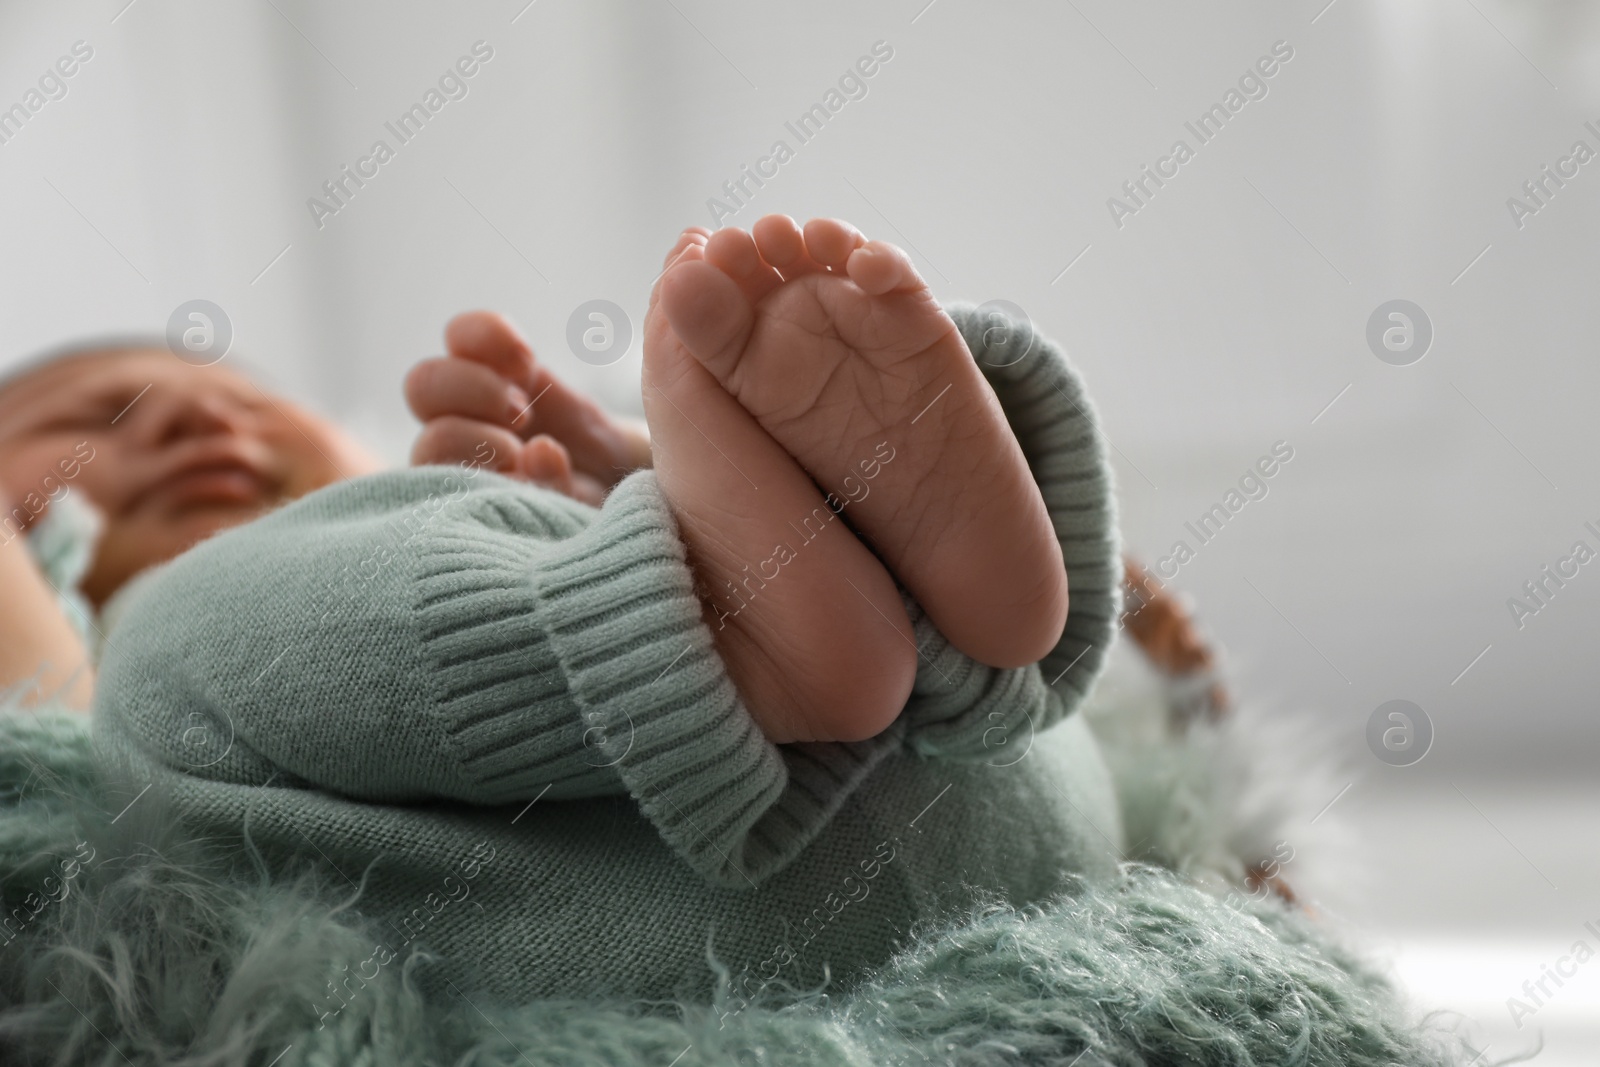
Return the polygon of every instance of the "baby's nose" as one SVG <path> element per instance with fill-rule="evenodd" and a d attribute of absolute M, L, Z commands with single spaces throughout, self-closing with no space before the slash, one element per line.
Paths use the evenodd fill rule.
<path fill-rule="evenodd" d="M 188 437 L 232 433 L 241 429 L 248 414 L 240 405 L 223 396 L 202 393 L 173 397 L 164 408 L 157 432 L 159 438 L 163 443 Z"/>

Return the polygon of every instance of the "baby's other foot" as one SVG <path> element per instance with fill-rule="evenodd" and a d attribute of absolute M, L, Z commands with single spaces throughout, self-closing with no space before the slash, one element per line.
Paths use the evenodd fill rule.
<path fill-rule="evenodd" d="M 653 440 L 656 476 L 674 513 L 719 654 L 754 721 L 770 741 L 860 741 L 878 734 L 897 717 L 911 691 L 918 659 L 912 628 L 894 584 L 883 566 L 828 506 L 808 475 L 677 339 L 659 308 L 659 288 L 652 298 L 644 329 L 643 398 Z M 679 262 L 695 262 L 704 255 L 705 234 L 690 229 L 673 252 Z"/>
<path fill-rule="evenodd" d="M 1068 590 L 1062 555 L 1040 492 L 1001 408 L 956 328 L 901 250 L 836 220 L 815 219 L 802 228 L 786 216 L 766 216 L 748 233 L 730 227 L 706 238 L 704 254 L 678 262 L 659 281 L 659 302 L 672 331 L 712 375 L 823 488 L 957 649 L 992 667 L 1017 667 L 1038 661 L 1057 643 L 1067 616 Z"/>

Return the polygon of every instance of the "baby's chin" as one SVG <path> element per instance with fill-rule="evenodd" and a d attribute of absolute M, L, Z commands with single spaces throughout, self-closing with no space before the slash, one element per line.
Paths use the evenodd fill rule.
<path fill-rule="evenodd" d="M 217 501 L 193 505 L 173 514 L 164 521 L 160 542 L 170 558 L 219 533 L 254 520 L 282 505 L 284 500 L 272 498 L 249 501 Z"/>
<path fill-rule="evenodd" d="M 193 543 L 211 536 L 220 531 L 252 520 L 271 510 L 276 506 L 276 502 L 216 503 L 190 509 L 174 518 L 172 526 L 176 540 Z"/>
<path fill-rule="evenodd" d="M 95 605 L 101 605 L 123 585 L 142 571 L 165 562 L 223 531 L 249 522 L 277 505 L 276 501 L 270 503 L 234 504 L 215 503 L 185 509 L 174 515 L 143 517 L 135 521 L 110 522 L 103 531 L 93 564 L 83 583 L 83 592 Z"/>

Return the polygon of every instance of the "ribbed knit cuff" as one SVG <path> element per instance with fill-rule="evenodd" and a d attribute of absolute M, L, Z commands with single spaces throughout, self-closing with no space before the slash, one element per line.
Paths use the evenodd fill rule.
<path fill-rule="evenodd" d="M 750 887 L 789 862 L 816 834 L 876 763 L 898 744 L 898 730 L 864 743 L 775 746 L 764 737 L 736 692 L 704 621 L 674 519 L 652 471 L 631 474 L 609 494 L 599 518 L 585 531 L 552 547 L 535 576 L 540 615 L 584 727 L 594 763 L 612 768 L 669 845 L 714 884 Z"/>
<path fill-rule="evenodd" d="M 912 698 L 904 715 L 912 747 L 927 755 L 1000 759 L 1025 736 L 1059 722 L 1079 706 L 1103 667 L 1120 607 L 1120 557 L 1110 463 L 1094 408 L 1060 348 L 1038 335 L 1030 323 L 966 303 L 946 306 L 983 373 L 996 394 L 1041 491 L 1062 550 L 1069 585 L 1070 611 L 1060 640 L 1038 665 L 1006 671 L 978 664 L 953 649 L 912 600 L 905 598 L 922 655 Z"/>
<path fill-rule="evenodd" d="M 562 669 L 541 618 L 534 580 L 543 555 L 585 532 L 593 521 L 593 509 L 550 493 L 531 494 L 526 486 L 488 474 L 478 475 L 505 485 L 457 522 L 436 521 L 426 536 L 417 536 L 416 626 L 429 662 L 428 678 L 434 690 L 429 712 L 439 721 L 450 758 L 471 785 L 471 796 L 480 803 L 511 803 L 541 794 L 556 799 L 623 793 L 615 772 L 585 752 L 584 737 Z"/>

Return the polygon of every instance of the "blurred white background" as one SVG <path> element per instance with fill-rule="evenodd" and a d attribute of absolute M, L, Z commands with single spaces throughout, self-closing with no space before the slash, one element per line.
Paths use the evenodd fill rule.
<path fill-rule="evenodd" d="M 1220 641 L 1246 698 L 1324 721 L 1351 786 L 1331 810 L 1355 827 L 1366 872 L 1312 887 L 1330 912 L 1376 934 L 1425 1002 L 1482 1017 L 1494 1060 L 1546 1035 L 1548 1064 L 1590 1062 L 1600 1028 L 1600 961 L 1582 970 L 1518 1033 L 1505 1001 L 1600 922 L 1600 655 L 1594 654 L 1600 565 L 1586 566 L 1520 628 L 1506 602 L 1581 539 L 1600 551 L 1596 432 L 1600 162 L 1588 163 L 1519 228 L 1506 202 L 1581 140 L 1600 152 L 1599 11 L 1592 4 L 1496 0 L 1224 0 L 979 4 L 966 0 L 749 6 L 722 0 L 510 0 L 431 7 L 364 2 L 115 0 L 75 5 L 0 4 L 0 109 L 16 104 L 78 40 L 94 54 L 0 149 L 0 369 L 60 341 L 104 332 L 160 332 L 179 303 L 204 297 L 231 316 L 235 353 L 273 384 L 347 423 L 398 464 L 413 432 L 398 393 L 403 368 L 438 349 L 444 321 L 465 307 L 496 307 L 520 321 L 545 361 L 626 411 L 637 411 L 638 351 L 604 369 L 582 364 L 565 346 L 566 319 L 582 301 L 610 298 L 639 322 L 660 258 L 682 225 L 713 222 L 706 200 L 783 138 L 797 153 L 729 222 L 746 225 L 765 212 L 842 216 L 907 247 L 941 295 L 1013 301 L 1070 350 L 1097 397 L 1116 455 L 1128 546 L 1154 562 L 1278 440 L 1295 458 L 1177 576 Z M 494 57 L 341 210 L 318 226 L 306 201 L 359 157 L 478 40 Z M 1106 201 L 1160 157 L 1278 41 L 1294 56 L 1137 214 L 1114 223 Z M 1436 737 L 1422 763 L 1391 768 L 1367 751 L 1364 728 L 1377 705 L 1400 697 L 1425 709 Z M 1407 367 L 1380 362 L 1365 340 L 1368 316 L 1396 297 L 1420 304 L 1435 330 L 1427 356 Z M 894 55 L 809 144 L 785 130 L 880 40 Z"/>

